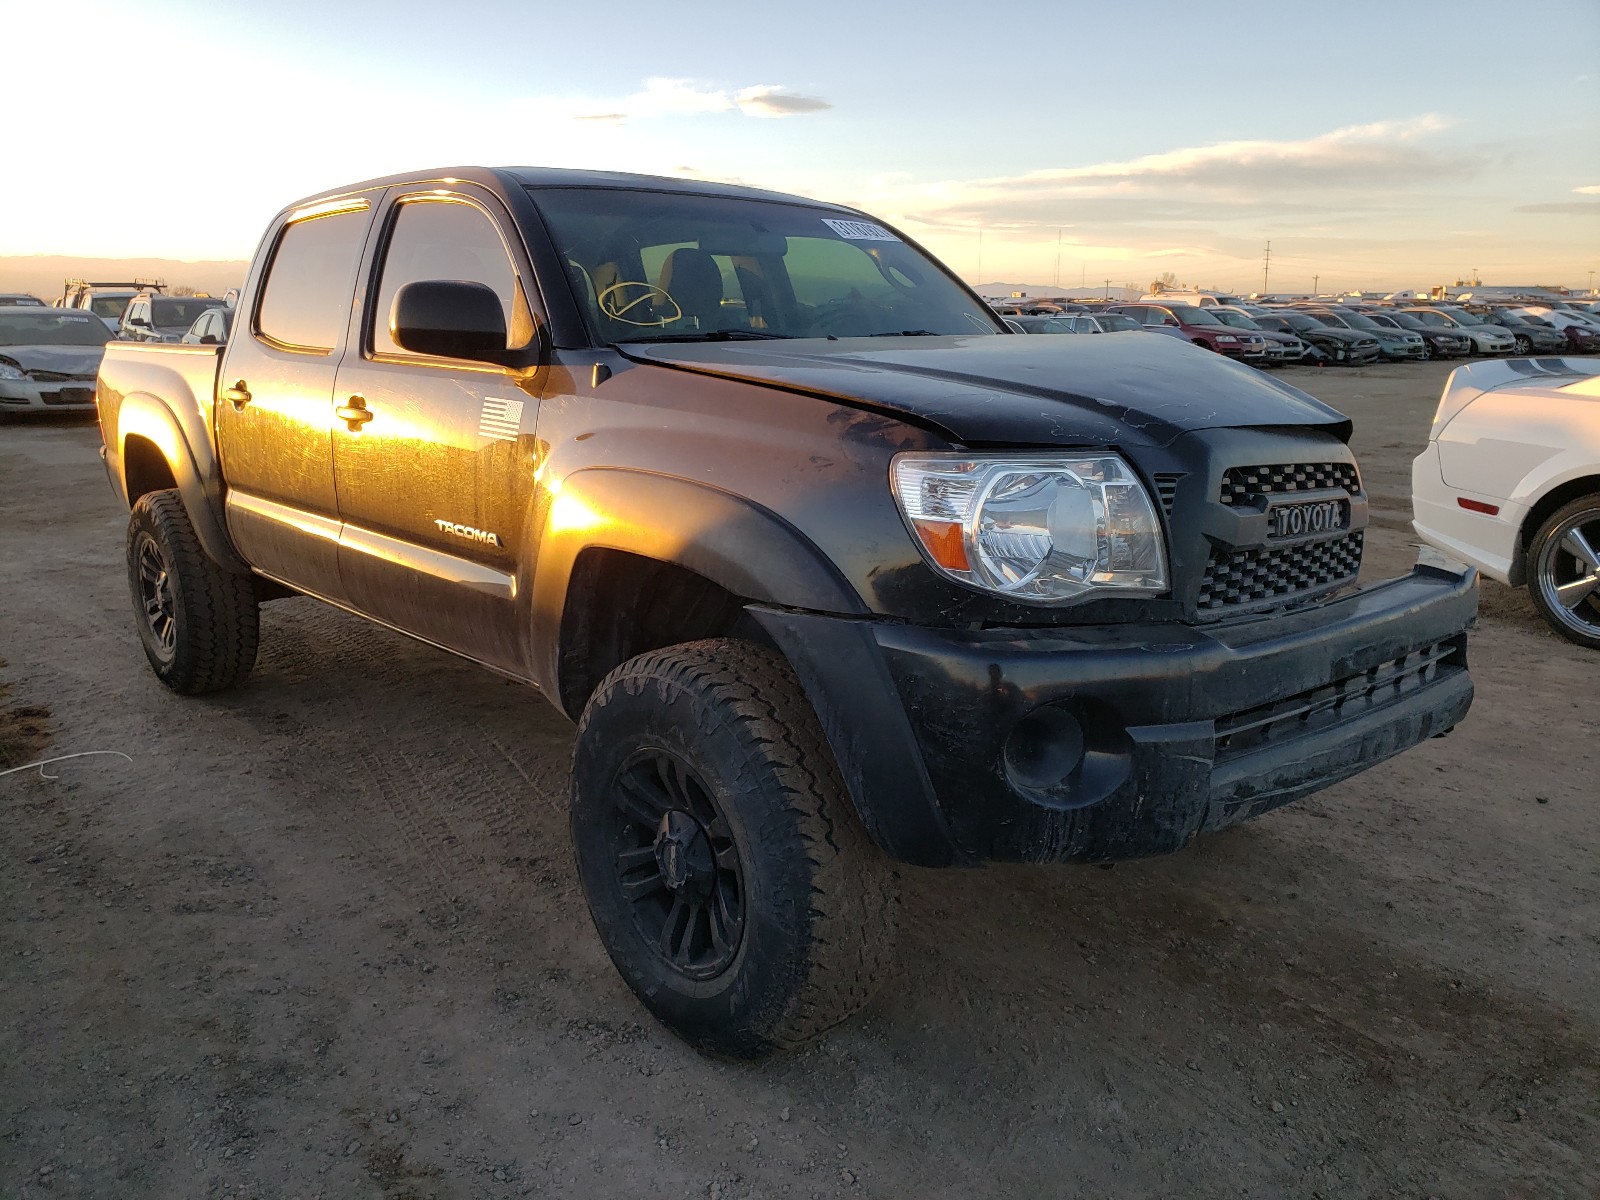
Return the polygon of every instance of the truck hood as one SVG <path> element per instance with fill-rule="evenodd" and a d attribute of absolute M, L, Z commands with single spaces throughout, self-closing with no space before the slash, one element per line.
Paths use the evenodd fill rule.
<path fill-rule="evenodd" d="M 45 371 L 70 375 L 95 375 L 104 352 L 104 346 L 52 345 L 24 345 L 20 346 L 0 346 L 0 361 L 8 362 L 25 371 Z"/>
<path fill-rule="evenodd" d="M 1352 427 L 1346 417 L 1312 397 L 1265 374 L 1179 340 L 1123 332 L 1091 337 L 975 336 L 899 337 L 698 343 L 619 344 L 617 350 L 636 361 L 825 396 L 863 407 L 905 415 L 938 427 L 957 442 L 972 445 L 1165 445 L 1191 430 L 1226 427 L 1287 426 L 1322 428 L 1346 440 Z"/>

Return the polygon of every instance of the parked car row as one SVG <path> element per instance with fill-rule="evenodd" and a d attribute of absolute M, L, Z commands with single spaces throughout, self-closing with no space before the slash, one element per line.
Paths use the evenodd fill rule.
<path fill-rule="evenodd" d="M 1138 329 L 1182 337 L 1196 345 L 1257 366 L 1294 363 L 1350 365 L 1488 356 L 1600 352 L 1600 302 L 1566 301 L 1465 305 L 1408 301 L 1325 300 L 1257 305 L 1223 293 L 1150 293 L 1136 303 L 1088 302 L 994 306 L 1018 331 L 1030 333 L 1088 333 L 1105 331 L 1089 324 L 1111 316 L 1132 320 Z"/>
<path fill-rule="evenodd" d="M 172 343 L 224 344 L 231 329 L 232 310 L 226 297 L 165 295 L 160 285 L 149 281 L 109 282 L 69 280 L 60 299 L 52 305 L 28 293 L 0 293 L 0 412 L 93 410 L 95 381 L 105 345 L 114 340 Z"/>

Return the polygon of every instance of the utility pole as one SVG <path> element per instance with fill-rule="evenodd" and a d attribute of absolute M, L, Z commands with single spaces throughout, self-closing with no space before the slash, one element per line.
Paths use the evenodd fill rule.
<path fill-rule="evenodd" d="M 1058 238 L 1056 254 L 1054 280 L 1054 285 L 1059 291 L 1060 283 L 1061 247 L 1062 229 L 1058 226 Z"/>
<path fill-rule="evenodd" d="M 1265 295 L 1269 290 L 1268 284 L 1270 263 L 1270 240 L 1266 244 L 1264 255 L 1263 278 L 1263 285 L 1262 290 Z"/>
<path fill-rule="evenodd" d="M 1595 271 L 1591 269 L 1588 271 L 1589 283 L 1589 291 L 1591 295 L 1594 294 L 1594 279 Z"/>
<path fill-rule="evenodd" d="M 1314 274 L 1313 281 L 1313 296 L 1319 294 L 1319 288 L 1320 274 Z"/>
<path fill-rule="evenodd" d="M 1105 280 L 1105 298 L 1109 300 L 1110 299 L 1109 290 L 1110 282 L 1111 282 L 1109 278 Z"/>

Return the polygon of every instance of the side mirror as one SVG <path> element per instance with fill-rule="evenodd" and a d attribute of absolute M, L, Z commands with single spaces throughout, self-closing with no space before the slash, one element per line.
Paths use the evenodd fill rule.
<path fill-rule="evenodd" d="M 205 345 L 213 345 L 217 344 L 217 339 L 214 335 L 208 334 L 200 336 L 199 343 Z"/>
<path fill-rule="evenodd" d="M 483 362 L 502 362 L 506 357 L 506 325 L 501 301 L 491 288 L 478 283 L 455 280 L 425 280 L 403 285 L 396 294 L 389 318 L 390 335 L 397 346 L 414 353 Z"/>
<path fill-rule="evenodd" d="M 127 320 L 128 325 L 146 328 L 150 328 L 150 322 L 146 319 L 142 317 L 129 317 Z"/>

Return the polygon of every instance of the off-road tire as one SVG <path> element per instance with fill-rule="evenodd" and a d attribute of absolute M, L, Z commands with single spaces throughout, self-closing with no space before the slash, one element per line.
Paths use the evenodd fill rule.
<path fill-rule="evenodd" d="M 195 695 L 219 691 L 235 685 L 248 674 L 255 662 L 259 635 L 258 607 L 253 578 L 227 571 L 203 551 L 178 490 L 149 492 L 134 504 L 128 527 L 127 554 L 130 590 L 140 639 L 153 671 L 169 688 L 181 694 Z"/>
<path fill-rule="evenodd" d="M 620 665 L 598 685 L 579 722 L 572 775 L 571 828 L 578 870 L 593 920 L 613 963 L 646 1008 L 683 1038 L 701 1049 L 737 1058 L 753 1058 L 799 1045 L 854 1015 L 870 1000 L 893 958 L 897 894 L 893 870 L 859 824 L 816 716 L 782 655 L 754 643 L 716 638 L 649 652 Z M 651 938 L 638 901 L 623 896 L 624 858 L 637 863 L 650 832 L 634 818 L 619 815 L 622 781 L 641 759 L 681 762 L 699 778 L 698 804 L 709 799 L 725 822 L 721 834 L 737 853 L 743 921 L 732 958 L 714 974 L 691 977 Z M 663 822 L 654 842 L 662 879 L 670 873 L 660 851 L 668 826 Z"/>
<path fill-rule="evenodd" d="M 1584 529 L 1588 546 L 1600 551 L 1600 492 L 1573 500 L 1549 516 L 1530 540 L 1526 551 L 1524 564 L 1529 593 L 1540 614 L 1555 631 L 1574 643 L 1594 649 L 1600 649 L 1600 589 L 1594 592 L 1574 609 L 1568 609 L 1559 602 L 1553 589 L 1559 584 L 1569 583 L 1586 573 L 1583 564 L 1561 545 L 1574 526 Z"/>

